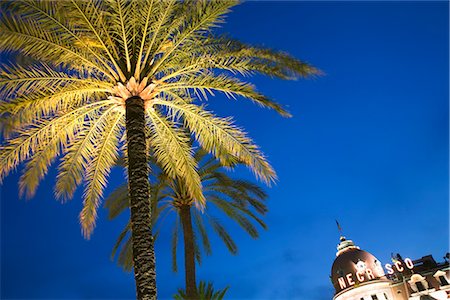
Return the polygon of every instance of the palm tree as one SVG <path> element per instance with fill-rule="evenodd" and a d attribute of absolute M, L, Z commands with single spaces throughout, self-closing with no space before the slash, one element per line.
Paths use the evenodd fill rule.
<path fill-rule="evenodd" d="M 20 193 L 32 198 L 39 183 L 57 157 L 59 161 L 55 192 L 56 198 L 64 200 L 71 199 L 77 187 L 84 183 L 83 206 L 80 216 L 83 234 L 89 238 L 95 225 L 97 213 L 110 170 L 118 157 L 126 157 L 128 167 L 128 182 L 130 195 L 134 269 L 138 299 L 151 299 L 156 297 L 155 263 L 151 225 L 147 159 L 147 149 L 153 149 L 155 157 L 171 177 L 183 178 L 189 193 L 202 206 L 203 202 L 200 179 L 189 141 L 191 135 L 208 151 L 224 163 L 237 159 L 248 165 L 261 180 L 271 183 L 276 177 L 275 172 L 255 144 L 230 118 L 219 118 L 198 103 L 211 91 L 220 91 L 231 97 L 241 96 L 263 106 L 271 108 L 285 116 L 289 115 L 281 106 L 255 90 L 253 86 L 239 79 L 240 75 L 258 73 L 284 79 L 291 79 L 320 73 L 316 69 L 284 53 L 249 46 L 213 33 L 212 29 L 222 23 L 226 14 L 236 1 L 121 0 L 59 1 L 24 0 L 20 1 L 1 1 L 0 6 L 0 52 L 18 52 L 39 62 L 32 66 L 23 66 L 15 64 L 0 66 L 0 114 L 2 134 L 0 181 L 24 161 L 25 165 L 19 184 Z"/>
<path fill-rule="evenodd" d="M 248 181 L 235 179 L 228 176 L 223 166 L 216 160 L 207 155 L 201 148 L 195 154 L 195 158 L 198 163 L 204 197 L 206 201 L 205 208 L 195 206 L 195 200 L 189 194 L 182 179 L 174 179 L 168 176 L 153 162 L 151 167 L 153 175 L 150 180 L 151 184 L 151 191 L 153 224 L 158 223 L 159 227 L 170 212 L 175 212 L 175 220 L 172 239 L 172 252 L 173 270 L 177 272 L 177 247 L 180 228 L 183 234 L 186 296 L 189 300 L 198 298 L 196 287 L 196 265 L 194 261 L 201 262 L 200 244 L 197 237 L 201 238 L 204 252 L 208 255 L 212 252 L 207 230 L 208 223 L 233 255 L 237 253 L 237 246 L 225 228 L 208 208 L 207 204 L 210 204 L 234 221 L 252 237 L 258 238 L 258 230 L 251 221 L 257 222 L 262 228 L 266 229 L 266 225 L 258 215 L 263 215 L 268 211 L 264 202 L 267 197 L 266 193 L 258 186 Z M 129 208 L 129 198 L 126 185 L 121 185 L 106 200 L 105 205 L 109 211 L 109 218 L 113 219 Z M 120 235 L 116 244 L 113 249 L 113 256 L 115 255 L 120 245 L 124 244 L 118 255 L 118 262 L 127 270 L 131 270 L 132 266 L 131 238 L 125 239 L 130 229 L 129 223 Z"/>
<path fill-rule="evenodd" d="M 220 290 L 214 290 L 213 284 L 209 282 L 200 281 L 199 285 L 197 299 L 198 300 L 222 300 L 228 290 L 228 287 L 225 288 Z M 175 300 L 183 300 L 188 298 L 188 297 L 184 290 L 180 289 L 179 289 L 177 294 L 173 296 Z"/>

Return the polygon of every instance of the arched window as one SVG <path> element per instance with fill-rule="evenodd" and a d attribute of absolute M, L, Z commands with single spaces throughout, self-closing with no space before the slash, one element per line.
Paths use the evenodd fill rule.
<path fill-rule="evenodd" d="M 440 270 L 433 275 L 438 282 L 439 282 L 441 286 L 445 286 L 449 285 L 449 281 L 447 277 L 446 273 Z"/>
<path fill-rule="evenodd" d="M 411 278 L 408 283 L 410 284 L 411 288 L 414 292 L 419 292 L 427 290 L 429 286 L 428 283 L 424 277 L 419 274 L 415 274 L 411 276 Z"/>

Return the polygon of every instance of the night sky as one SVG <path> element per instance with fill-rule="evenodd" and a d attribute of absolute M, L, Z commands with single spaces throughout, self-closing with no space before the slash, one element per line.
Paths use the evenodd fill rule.
<path fill-rule="evenodd" d="M 333 291 L 329 276 L 339 237 L 334 220 L 340 220 L 345 236 L 387 264 L 392 252 L 416 259 L 432 253 L 439 262 L 448 250 L 449 238 L 448 117 L 449 109 L 448 2 L 249 2 L 235 7 L 221 30 L 245 42 L 283 50 L 322 69 L 327 75 L 314 79 L 289 82 L 260 77 L 251 78 L 259 90 L 288 106 L 294 117 L 286 120 L 272 111 L 260 108 L 243 99 L 229 100 L 222 96 L 209 98 L 208 106 L 221 116 L 233 115 L 261 147 L 278 172 L 279 182 L 269 189 L 269 213 L 266 219 L 269 229 L 254 241 L 235 225 L 224 221 L 239 246 L 239 254 L 233 257 L 219 240 L 213 239 L 213 255 L 204 259 L 198 270 L 198 279 L 212 281 L 217 289 L 230 285 L 228 299 L 287 299 L 320 300 L 331 299 Z M 122 271 L 110 258 L 111 249 L 126 220 L 125 215 L 113 222 L 107 221 L 105 208 L 101 210 L 94 235 L 89 241 L 83 239 L 78 221 L 81 204 L 80 190 L 73 201 L 63 204 L 54 200 L 53 191 L 55 172 L 54 168 L 31 201 L 19 199 L 17 189 L 18 173 L 8 176 L 1 189 L 1 298 L 54 299 L 132 299 L 135 295 L 133 274 Z M 170 257 L 170 228 L 163 230 L 156 246 L 159 298 L 168 300 L 184 283 L 183 270 L 177 274 L 172 273 Z M 107 194 L 123 181 L 123 170 L 113 170 Z M 251 174 L 245 169 L 238 169 L 233 176 L 251 179 Z"/>

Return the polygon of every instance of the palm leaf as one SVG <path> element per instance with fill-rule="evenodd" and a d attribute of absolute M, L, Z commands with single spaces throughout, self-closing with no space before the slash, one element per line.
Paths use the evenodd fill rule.
<path fill-rule="evenodd" d="M 127 224 L 120 234 L 113 248 L 111 255 L 111 259 L 113 259 L 117 252 L 121 244 L 127 235 L 131 230 L 131 222 L 128 222 Z"/>
<path fill-rule="evenodd" d="M 103 116 L 109 116 L 108 121 L 106 122 L 105 127 L 99 130 L 101 134 L 99 142 L 96 146 L 95 152 L 87 163 L 86 176 L 86 183 L 83 198 L 83 208 L 80 214 L 80 222 L 82 226 L 82 230 L 85 237 L 89 238 L 94 227 L 97 215 L 97 209 L 99 206 L 103 193 L 103 191 L 107 184 L 107 177 L 118 156 L 118 145 L 120 129 L 119 124 L 123 117 L 122 112 L 117 112 L 117 113 L 109 115 L 105 113 Z"/>
<path fill-rule="evenodd" d="M 155 74 L 159 68 L 168 57 L 179 47 L 184 43 L 188 43 L 190 38 L 195 35 L 197 35 L 201 32 L 217 25 L 223 22 L 222 16 L 228 12 L 229 12 L 229 8 L 237 4 L 237 1 L 222 0 L 224 1 L 211 1 L 204 0 L 196 2 L 198 3 L 190 15 L 191 16 L 185 26 L 181 27 L 174 35 L 171 47 L 165 51 L 162 57 L 157 61 L 148 74 L 149 77 Z"/>
<path fill-rule="evenodd" d="M 37 19 L 29 17 L 25 19 L 15 15 L 2 13 L 0 19 L 0 31 L 2 35 L 0 42 L 0 48 L 6 50 L 14 50 L 42 61 L 66 65 L 72 61 L 71 67 L 79 69 L 86 68 L 99 71 L 105 76 L 112 80 L 115 78 L 110 75 L 108 68 L 88 51 L 79 49 L 73 46 L 73 34 L 68 35 L 66 31 L 62 33 L 56 30 L 52 26 L 51 30 L 43 30 L 42 23 Z M 56 1 L 44 1 L 50 4 Z M 6 3 L 10 4 L 11 2 L 2 2 L 2 5 Z M 18 5 L 21 1 L 13 2 Z M 32 12 L 27 10 L 28 14 Z"/>
<path fill-rule="evenodd" d="M 115 218 L 127 208 L 129 207 L 129 200 L 128 185 L 126 184 L 122 184 L 122 185 L 115 189 L 105 200 L 105 206 L 108 210 L 108 217 L 110 220 Z"/>
<path fill-rule="evenodd" d="M 122 266 L 123 267 L 125 271 L 131 271 L 133 267 L 133 263 L 132 258 L 133 258 L 132 251 L 132 241 L 130 237 L 125 243 L 122 248 L 119 255 L 118 260 L 118 264 Z"/>
<path fill-rule="evenodd" d="M 60 143 L 55 141 L 39 148 L 36 152 L 27 163 L 23 171 L 23 175 L 20 177 L 19 184 L 19 196 L 25 194 L 28 199 L 32 198 L 34 196 L 39 183 L 47 173 L 50 166 L 54 159 L 59 155 L 60 151 Z"/>
<path fill-rule="evenodd" d="M 192 197 L 200 207 L 204 205 L 204 197 L 201 191 L 201 181 L 196 169 L 197 165 L 193 157 L 190 144 L 190 140 L 184 131 L 174 126 L 173 123 L 161 117 L 157 111 L 151 109 L 150 116 L 152 119 L 152 125 L 153 133 L 150 139 L 154 149 L 155 158 L 169 176 L 173 178 L 177 177 L 185 180 L 186 186 Z"/>
<path fill-rule="evenodd" d="M 207 232 L 204 224 L 200 214 L 196 211 L 194 211 L 193 213 L 194 219 L 193 217 L 194 223 L 195 225 L 200 234 L 202 241 L 203 248 L 206 254 L 206 255 L 210 255 L 212 253 L 211 246 Z"/>
<path fill-rule="evenodd" d="M 244 217 L 240 214 L 239 210 L 237 210 L 235 206 L 232 206 L 229 202 L 225 201 L 219 197 L 212 195 L 208 198 L 209 202 L 215 205 L 221 209 L 228 217 L 236 222 L 242 228 L 253 238 L 257 238 L 259 235 L 257 230 L 255 226 Z"/>
<path fill-rule="evenodd" d="M 245 165 L 249 166 L 256 176 L 268 183 L 275 180 L 276 176 L 274 171 L 258 148 L 246 134 L 239 128 L 234 125 L 231 118 L 220 118 L 216 117 L 211 113 L 193 104 L 184 104 L 173 101 L 155 100 L 154 104 L 171 108 L 176 113 L 182 116 L 186 126 L 192 131 L 203 148 L 210 152 L 219 159 L 223 159 L 223 153 L 230 154 L 240 159 Z M 230 164 L 226 160 L 223 164 Z M 224 157 L 229 158 L 229 156 Z"/>
<path fill-rule="evenodd" d="M 0 181 L 12 170 L 16 168 L 19 163 L 26 160 L 34 154 L 41 147 L 51 142 L 54 138 L 56 132 L 61 133 L 64 138 L 70 137 L 63 135 L 71 132 L 75 132 L 80 125 L 80 120 L 95 114 L 98 109 L 103 107 L 110 102 L 96 102 L 90 106 L 89 110 L 87 106 L 63 113 L 59 116 L 49 120 L 44 119 L 40 120 L 36 120 L 34 124 L 30 125 L 25 129 L 17 130 L 18 136 L 12 139 L 9 139 L 7 144 L 0 147 L 0 163 L 2 167 L 0 170 Z"/>
<path fill-rule="evenodd" d="M 273 109 L 285 117 L 290 117 L 290 114 L 278 104 L 270 100 L 265 96 L 255 91 L 255 87 L 254 86 L 223 74 L 217 75 L 203 72 L 201 75 L 195 76 L 184 77 L 173 83 L 169 83 L 160 88 L 161 92 L 169 91 L 173 90 L 177 92 L 189 93 L 189 89 L 199 90 L 205 99 L 208 91 L 212 94 L 214 90 L 223 92 L 228 96 L 232 98 L 236 96 L 241 96 L 247 98 L 264 107 L 272 108 Z"/>
<path fill-rule="evenodd" d="M 234 255 L 236 255 L 238 250 L 236 245 L 234 241 L 223 226 L 221 225 L 217 219 L 210 217 L 208 219 L 210 224 L 216 233 L 221 239 L 224 243 L 228 250 Z"/>
<path fill-rule="evenodd" d="M 126 77 L 119 66 L 116 58 L 119 58 L 117 52 L 115 56 L 111 52 L 115 49 L 114 45 L 111 40 L 111 39 L 107 34 L 108 30 L 103 26 L 107 26 L 102 22 L 98 22 L 99 18 L 103 15 L 98 11 L 98 6 L 93 3 L 95 2 L 83 1 L 77 1 L 71 0 L 72 5 L 76 8 L 83 20 L 86 26 L 93 34 L 100 45 L 102 49 L 106 54 L 110 61 L 114 66 L 117 73 L 121 81 L 124 82 L 126 81 Z M 106 42 L 111 43 L 110 47 L 106 46 Z M 105 39 L 102 38 L 102 33 L 104 33 L 103 37 L 105 37 Z M 101 28 L 97 28 L 96 24 Z"/>
<path fill-rule="evenodd" d="M 113 112 L 114 107 L 109 105 L 106 109 L 102 111 L 102 114 L 88 121 L 84 126 L 83 130 L 80 131 L 69 146 L 65 148 L 65 155 L 59 166 L 59 170 L 55 187 L 55 196 L 59 199 L 66 200 L 72 198 L 74 192 L 81 182 L 90 160 L 92 147 L 100 137 L 101 131 L 106 125 L 108 115 Z"/>

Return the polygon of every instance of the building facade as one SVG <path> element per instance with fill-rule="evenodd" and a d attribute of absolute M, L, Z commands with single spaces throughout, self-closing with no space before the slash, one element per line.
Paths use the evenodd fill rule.
<path fill-rule="evenodd" d="M 330 278 L 335 289 L 333 300 L 436 300 L 442 300 L 450 299 L 450 271 L 447 252 L 444 262 L 436 262 L 430 254 L 419 259 L 413 260 L 409 258 L 403 258 L 398 254 L 392 259 L 392 263 L 384 264 L 369 252 L 362 250 L 351 241 L 341 236 L 337 249 L 336 258 L 333 263 Z"/>

